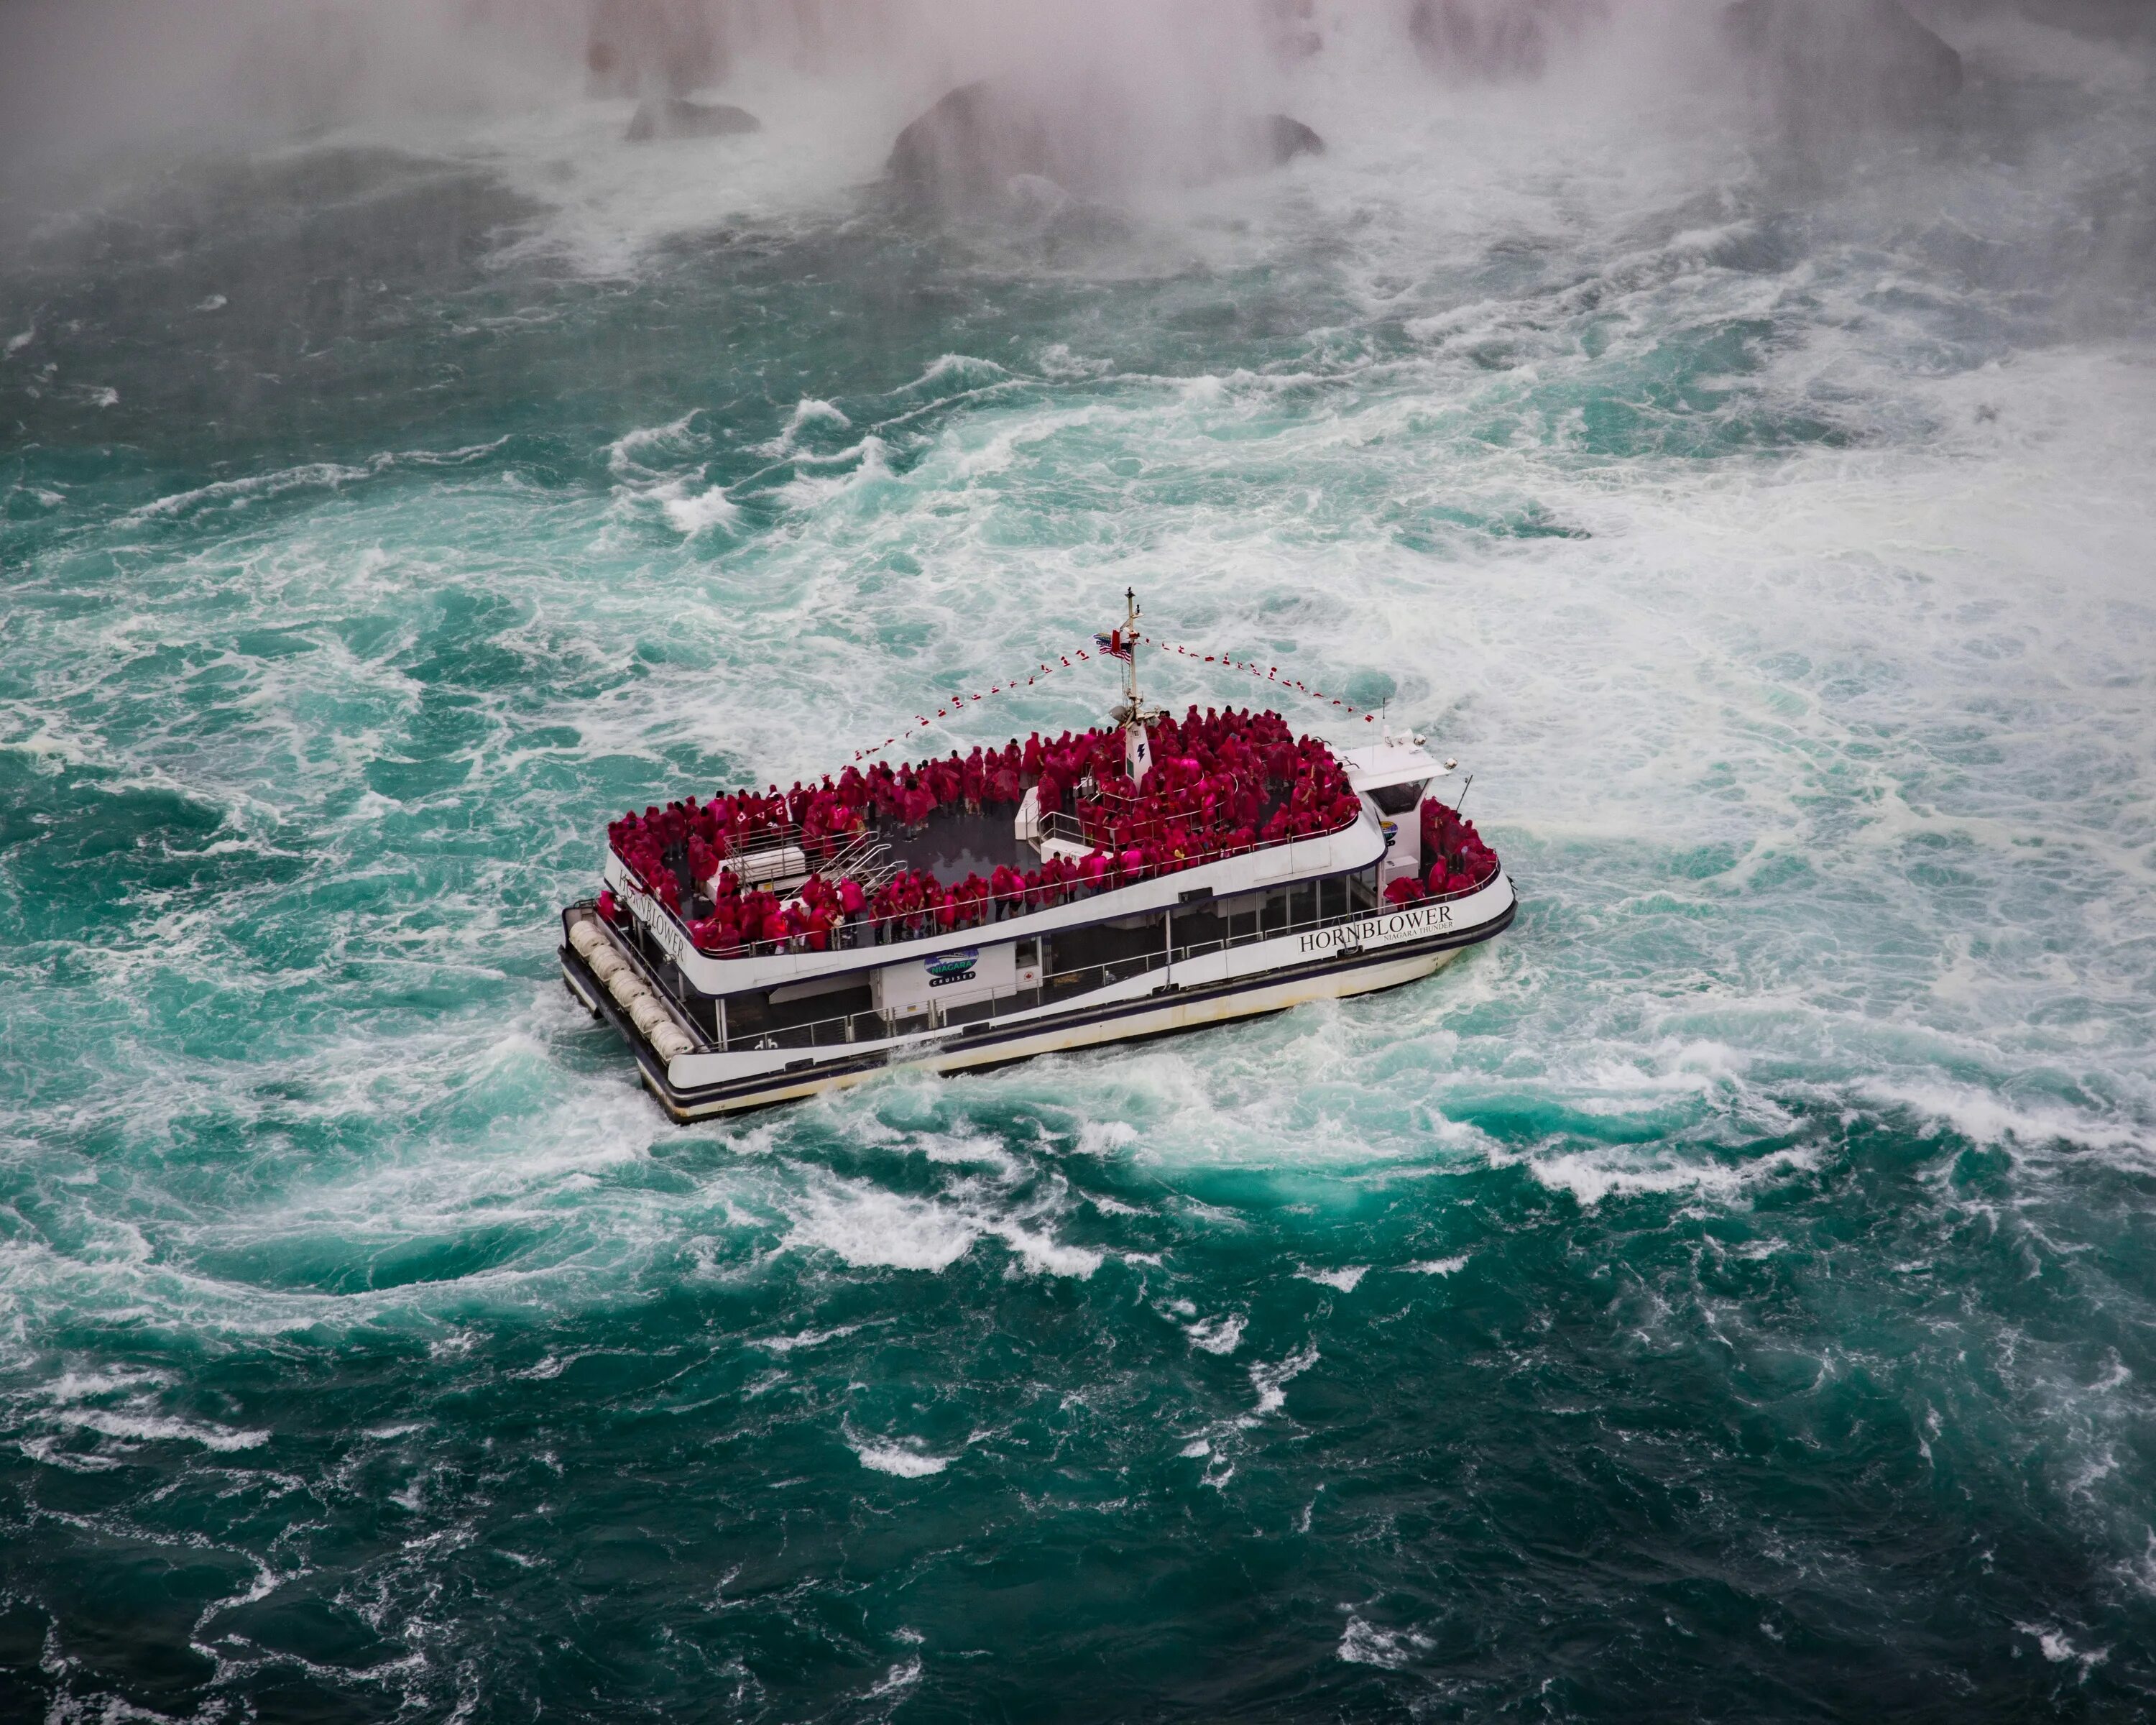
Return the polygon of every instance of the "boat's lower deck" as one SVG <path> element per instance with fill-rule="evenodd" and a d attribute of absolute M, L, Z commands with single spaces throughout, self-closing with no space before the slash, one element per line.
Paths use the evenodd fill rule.
<path fill-rule="evenodd" d="M 1051 1052 L 1172 1034 L 1320 1000 L 1375 991 L 1426 977 L 1466 947 L 1494 937 L 1511 923 L 1517 904 L 1502 875 L 1460 904 L 1418 911 L 1374 913 L 1243 950 L 1151 968 L 1075 998 L 992 1018 L 851 1045 L 752 1052 L 748 1055 L 661 1055 L 654 1045 L 651 1029 L 569 942 L 560 949 L 564 978 L 572 993 L 593 1014 L 612 1023 L 635 1051 L 647 1088 L 677 1122 L 765 1106 L 859 1083 L 895 1066 L 947 1071 L 983 1069 Z"/>

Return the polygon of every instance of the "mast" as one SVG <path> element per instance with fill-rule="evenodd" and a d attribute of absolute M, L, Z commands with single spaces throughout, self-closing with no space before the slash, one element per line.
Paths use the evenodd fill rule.
<path fill-rule="evenodd" d="M 1144 706 L 1139 689 L 1136 660 L 1138 633 L 1137 625 L 1143 608 L 1136 602 L 1134 588 L 1126 588 L 1127 615 L 1122 624 L 1111 634 L 1096 637 L 1102 648 L 1113 649 L 1123 665 L 1123 698 L 1109 716 L 1117 725 L 1127 728 L 1141 726 L 1146 719 L 1158 716 L 1157 711 Z"/>
<path fill-rule="evenodd" d="M 1141 610 L 1135 599 L 1134 588 L 1126 587 L 1127 615 L 1122 634 L 1126 651 L 1124 660 L 1125 704 L 1130 716 L 1129 722 L 1137 722 L 1142 716 L 1136 660 L 1137 634 L 1137 624 Z"/>
<path fill-rule="evenodd" d="M 1126 770 L 1132 781 L 1142 783 L 1152 764 L 1147 721 L 1156 714 L 1143 705 L 1138 683 L 1136 659 L 1138 633 L 1137 625 L 1142 612 L 1132 588 L 1126 588 L 1127 615 L 1123 625 L 1115 633 L 1124 668 L 1124 699 L 1111 715 L 1125 732 Z"/>

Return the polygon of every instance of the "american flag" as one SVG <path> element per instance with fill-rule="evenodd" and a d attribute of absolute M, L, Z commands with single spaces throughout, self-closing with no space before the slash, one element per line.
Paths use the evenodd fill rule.
<path fill-rule="evenodd" d="M 1098 649 L 1107 657 L 1128 660 L 1132 657 L 1132 643 L 1124 636 L 1123 632 L 1119 629 L 1105 633 L 1096 633 L 1094 638 Z"/>

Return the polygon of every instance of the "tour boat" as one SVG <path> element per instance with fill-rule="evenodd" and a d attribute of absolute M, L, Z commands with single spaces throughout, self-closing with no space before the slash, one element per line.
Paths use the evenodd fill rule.
<path fill-rule="evenodd" d="M 895 768 L 869 755 L 817 784 L 678 802 L 613 823 L 600 893 L 564 910 L 561 969 L 572 995 L 625 1038 L 649 1091 L 677 1122 L 760 1106 L 862 1082 L 894 1066 L 956 1071 L 1187 1029 L 1417 980 L 1510 925 L 1517 904 L 1511 880 L 1471 824 L 1435 793 L 1458 763 L 1435 759 L 1421 736 L 1378 732 L 1363 746 L 1336 750 L 1267 708 L 1189 710 L 1180 721 L 1140 700 L 1138 608 L 1132 598 L 1124 626 L 1096 638 L 1098 656 L 1122 662 L 1124 695 L 1110 726 Z"/>

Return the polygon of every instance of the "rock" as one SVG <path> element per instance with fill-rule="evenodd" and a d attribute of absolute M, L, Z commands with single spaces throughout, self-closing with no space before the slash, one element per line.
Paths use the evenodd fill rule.
<path fill-rule="evenodd" d="M 675 96 L 640 102 L 624 135 L 628 141 L 737 135 L 762 131 L 761 120 L 747 110 L 729 105 L 698 103 Z"/>
<path fill-rule="evenodd" d="M 2021 0 L 2020 10 L 2033 22 L 2082 35 L 2123 41 L 2156 34 L 2156 11 L 2142 0 Z"/>
<path fill-rule="evenodd" d="M 1265 116 L 1256 123 L 1251 141 L 1252 152 L 1272 166 L 1281 166 L 1301 155 L 1323 155 L 1326 146 L 1322 136 L 1308 126 L 1281 113 Z"/>
<path fill-rule="evenodd" d="M 1114 91 L 1094 87 L 1085 101 L 1024 95 L 1015 89 L 982 80 L 952 90 L 898 134 L 886 165 L 887 180 L 901 201 L 917 208 L 998 214 L 1013 204 L 1038 209 L 1045 185 L 1063 198 L 1092 201 L 1142 182 L 1185 183 L 1281 165 L 1300 155 L 1322 153 L 1324 141 L 1313 130 L 1286 115 L 1270 115 L 1205 127 L 1188 121 L 1146 125 Z"/>
<path fill-rule="evenodd" d="M 952 90 L 899 133 L 886 163 L 886 176 L 904 201 L 946 208 L 989 204 L 1015 176 L 1027 176 L 1063 184 L 1045 126 L 1001 96 L 987 80 L 979 80 Z"/>
<path fill-rule="evenodd" d="M 1911 16 L 1897 0 L 1737 0 L 1722 15 L 1724 36 L 1765 83 L 1767 95 L 1785 122 L 1800 132 L 1824 137 L 1839 130 L 1879 123 L 1908 125 L 1937 115 L 1949 106 L 1964 84 L 1961 59 L 1953 48 Z"/>

